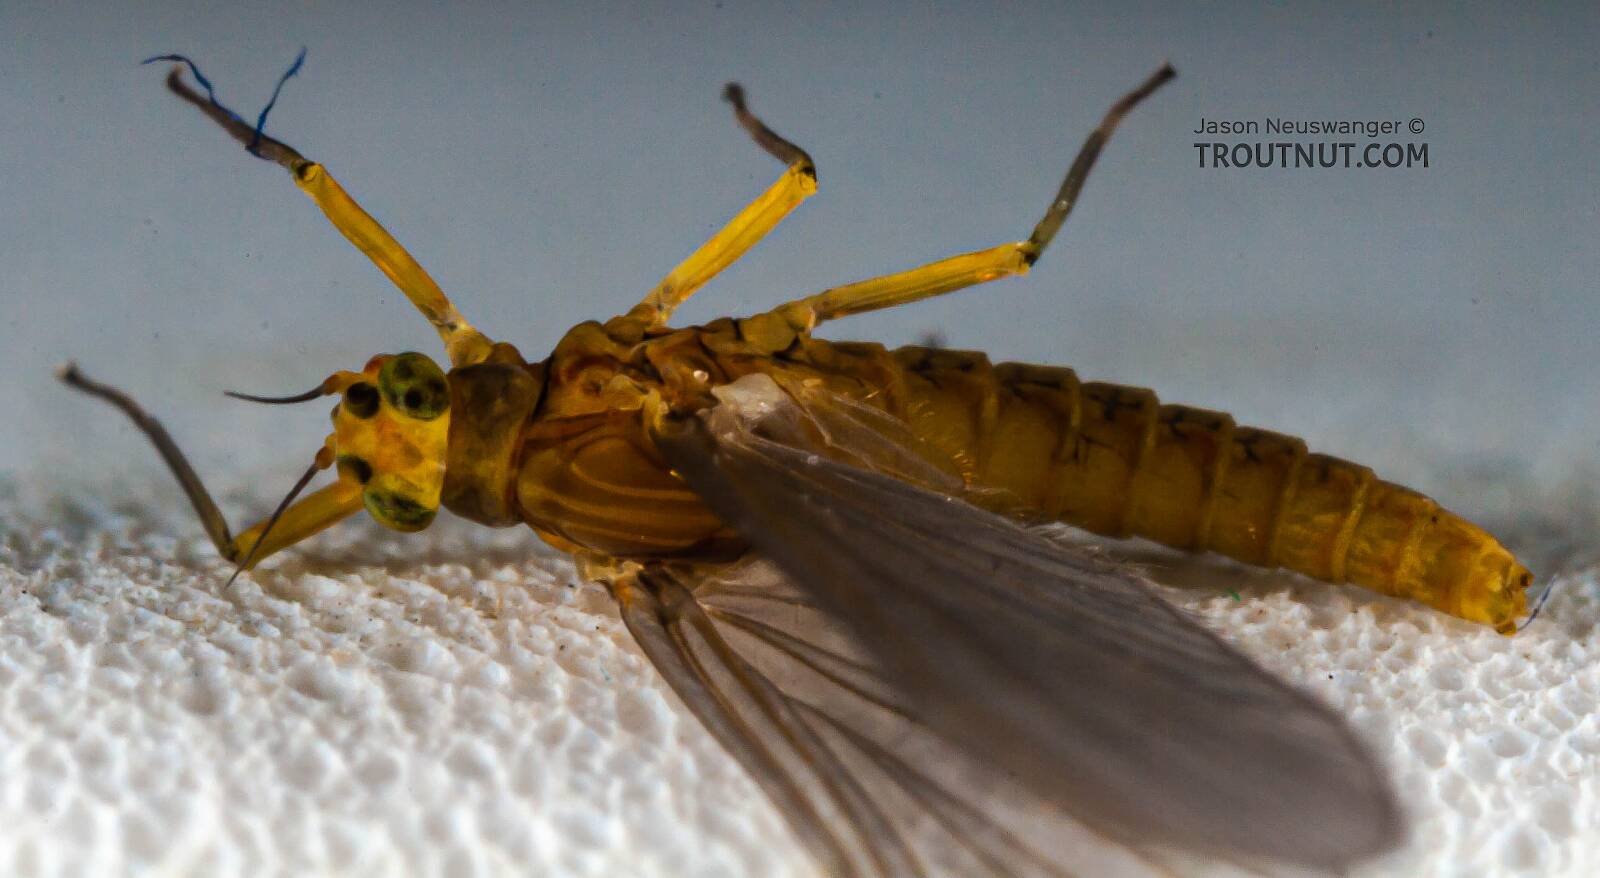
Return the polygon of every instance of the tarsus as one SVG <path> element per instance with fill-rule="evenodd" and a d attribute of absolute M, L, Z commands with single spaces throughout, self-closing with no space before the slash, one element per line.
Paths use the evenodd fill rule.
<path fill-rule="evenodd" d="M 268 115 L 275 105 L 285 83 L 300 72 L 308 51 L 302 46 L 294 61 L 277 82 L 269 100 L 260 112 L 253 128 L 253 136 L 245 146 L 251 154 L 261 158 L 260 146 L 264 138 L 264 127 Z M 248 123 L 234 111 L 219 101 L 212 84 L 202 73 L 196 64 L 189 57 L 179 54 L 164 54 L 145 59 L 141 64 L 148 64 L 160 61 L 178 62 L 187 66 L 198 83 L 205 89 L 211 105 L 244 127 L 250 127 Z"/>

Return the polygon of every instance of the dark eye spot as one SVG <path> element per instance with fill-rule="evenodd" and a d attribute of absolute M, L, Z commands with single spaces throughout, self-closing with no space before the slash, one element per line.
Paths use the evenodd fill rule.
<path fill-rule="evenodd" d="M 353 385 L 346 390 L 343 405 L 345 410 L 355 417 L 364 419 L 372 417 L 377 412 L 379 405 L 379 395 L 377 389 L 369 383 L 361 382 Z"/>
<path fill-rule="evenodd" d="M 340 455 L 337 459 L 337 466 L 341 475 L 347 475 L 353 478 L 359 483 L 364 485 L 370 480 L 373 474 L 371 465 L 363 459 L 355 455 Z"/>
<path fill-rule="evenodd" d="M 415 387 L 405 392 L 404 399 L 406 409 L 416 409 L 420 407 L 423 401 L 424 397 L 422 392 Z"/>

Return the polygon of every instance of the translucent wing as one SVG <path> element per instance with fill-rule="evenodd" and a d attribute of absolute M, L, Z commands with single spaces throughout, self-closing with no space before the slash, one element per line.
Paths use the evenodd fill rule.
<path fill-rule="evenodd" d="M 878 672 L 872 659 L 840 624 L 769 564 L 757 561 L 709 579 L 660 566 L 612 584 L 631 632 L 687 705 L 765 789 L 830 876 L 991 876 L 1150 875 L 1154 865 L 1075 821 L 984 762 L 974 760 L 929 731 Z"/>
<path fill-rule="evenodd" d="M 665 457 L 720 517 L 734 525 L 869 656 L 880 699 L 984 776 L 1013 779 L 1035 800 L 1071 813 L 1101 833 L 1147 845 L 1335 870 L 1393 846 L 1403 831 L 1398 809 L 1379 768 L 1341 720 L 1315 701 L 1280 682 L 1165 603 L 1140 581 L 963 501 L 830 459 L 810 448 L 767 407 L 721 404 L 699 418 L 666 424 L 656 439 Z M 882 737 L 837 727 L 825 706 L 788 698 L 720 638 L 711 648 L 737 679 L 699 681 L 713 700 L 733 686 L 764 695 L 784 721 L 758 734 L 736 722 L 719 733 L 730 747 L 760 749 L 767 730 L 796 737 L 857 739 L 856 749 L 897 753 Z M 796 788 L 817 781 L 837 789 L 819 799 L 835 813 L 786 812 L 805 835 L 826 837 L 838 849 L 839 803 L 851 802 L 852 765 L 803 749 L 794 764 L 754 768 Z M 888 875 L 916 871 L 893 863 L 895 847 L 873 837 L 865 843 Z M 770 646 L 786 636 L 776 628 L 760 638 Z M 752 428 L 749 411 L 763 412 L 767 423 Z M 797 725 L 794 717 L 815 708 L 820 715 Z M 874 835 L 870 819 L 854 833 Z"/>

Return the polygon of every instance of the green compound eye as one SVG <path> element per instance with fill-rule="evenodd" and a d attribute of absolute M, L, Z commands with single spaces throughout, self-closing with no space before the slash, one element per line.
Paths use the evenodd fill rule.
<path fill-rule="evenodd" d="M 399 493 L 369 487 L 362 495 L 364 506 L 374 519 L 384 526 L 401 531 L 414 531 L 424 529 L 436 516 L 436 509 L 431 509 Z"/>
<path fill-rule="evenodd" d="M 407 416 L 421 420 L 433 420 L 449 409 L 449 390 L 444 373 L 431 359 L 421 353 L 407 352 L 395 356 L 383 365 L 378 376 L 379 388 L 390 405 Z"/>

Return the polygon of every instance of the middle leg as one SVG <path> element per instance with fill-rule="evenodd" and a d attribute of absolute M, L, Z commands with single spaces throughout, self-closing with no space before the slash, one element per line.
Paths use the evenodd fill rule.
<path fill-rule="evenodd" d="M 738 122 L 764 150 L 789 166 L 780 178 L 660 281 L 643 300 L 629 312 L 629 317 L 642 319 L 651 327 L 663 326 L 677 307 L 717 274 L 748 252 L 804 200 L 816 192 L 816 172 L 812 159 L 804 150 L 774 132 L 748 110 L 743 90 L 737 83 L 728 83 L 723 96 L 733 105 Z"/>

